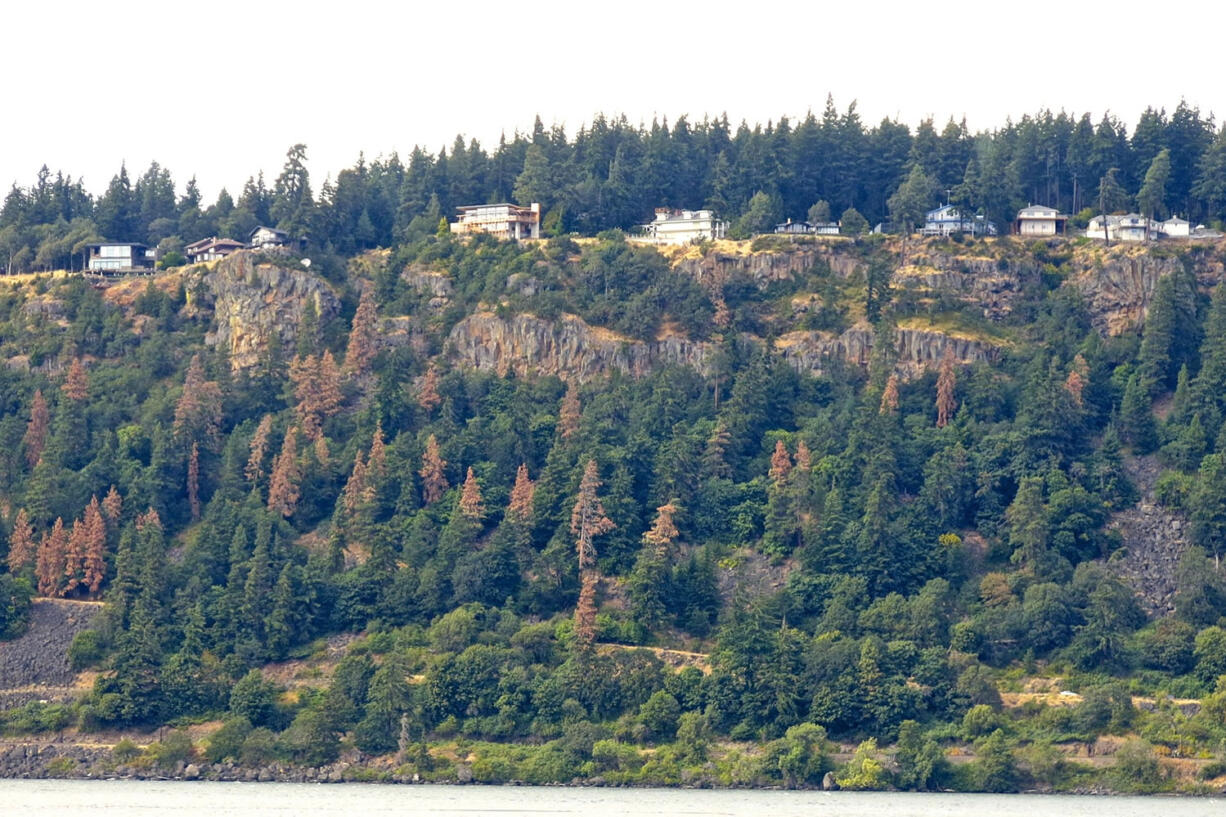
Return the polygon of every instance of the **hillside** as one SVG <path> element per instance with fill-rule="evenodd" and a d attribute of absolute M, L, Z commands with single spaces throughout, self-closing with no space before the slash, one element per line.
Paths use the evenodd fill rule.
<path fill-rule="evenodd" d="M 347 256 L 243 253 L 138 279 L 93 282 L 71 275 L 0 279 L 0 613 L 0 630 L 26 634 L 0 644 L 0 774 L 159 774 L 222 779 L 369 779 L 817 786 L 827 777 L 849 788 L 1220 791 L 1226 762 L 1226 581 L 1220 563 L 1226 515 L 1226 243 L 1195 241 L 1107 247 L 1082 239 L 754 238 L 661 251 L 605 233 L 522 244 L 434 235 Z M 31 754 L 55 733 L 71 747 Z"/>

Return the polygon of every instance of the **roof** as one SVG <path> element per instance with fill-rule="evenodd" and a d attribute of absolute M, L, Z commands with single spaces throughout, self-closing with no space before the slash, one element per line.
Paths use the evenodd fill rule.
<path fill-rule="evenodd" d="M 1018 214 L 1018 218 L 1033 218 L 1040 217 L 1045 218 L 1058 217 L 1058 211 L 1054 208 L 1042 205 L 1031 205 L 1020 210 Z"/>
<path fill-rule="evenodd" d="M 457 206 L 456 210 L 462 212 L 477 209 L 501 207 L 528 210 L 532 209 L 530 205 L 521 205 L 505 202 L 495 203 L 472 205 Z"/>
<path fill-rule="evenodd" d="M 93 243 L 85 245 L 87 248 L 109 246 L 119 246 L 138 247 L 148 249 L 146 244 L 138 242 L 112 241 Z"/>
<path fill-rule="evenodd" d="M 197 249 L 203 249 L 214 246 L 225 245 L 233 245 L 237 247 L 242 247 L 246 245 L 243 242 L 228 238 L 220 238 L 216 236 L 212 236 L 189 244 L 184 247 L 185 252 Z"/>
<path fill-rule="evenodd" d="M 249 235 L 253 237 L 262 230 L 264 230 L 272 233 L 279 237 L 289 238 L 289 234 L 287 232 L 274 228 L 261 225 L 253 229 Z"/>
<path fill-rule="evenodd" d="M 1164 222 L 1166 224 L 1188 224 L 1189 222 L 1178 217 L 1174 216 Z"/>

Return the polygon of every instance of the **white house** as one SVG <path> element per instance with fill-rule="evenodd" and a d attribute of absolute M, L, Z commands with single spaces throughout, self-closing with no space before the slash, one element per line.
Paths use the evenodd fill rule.
<path fill-rule="evenodd" d="M 526 207 L 508 203 L 461 206 L 456 208 L 459 214 L 458 220 L 450 224 L 451 233 L 458 234 L 485 233 L 509 240 L 534 239 L 540 238 L 540 203 L 534 203 Z"/>
<path fill-rule="evenodd" d="M 776 234 L 799 235 L 814 234 L 814 227 L 808 221 L 794 221 L 789 218 L 786 222 L 777 224 L 774 231 Z"/>
<path fill-rule="evenodd" d="M 1160 228 L 1163 235 L 1167 237 L 1178 238 L 1190 237 L 1191 233 L 1190 223 L 1178 217 L 1173 217 L 1161 223 Z"/>
<path fill-rule="evenodd" d="M 927 236 L 947 236 L 957 233 L 970 233 L 975 236 L 996 235 L 996 229 L 993 223 L 985 220 L 983 216 L 966 213 L 957 205 L 947 204 L 927 212 L 921 234 Z"/>
<path fill-rule="evenodd" d="M 1143 241 L 1160 237 L 1162 233 L 1162 224 L 1134 213 L 1123 215 L 1099 215 L 1090 220 L 1085 234 L 1087 238 L 1127 241 Z"/>
<path fill-rule="evenodd" d="M 643 228 L 648 238 L 658 244 L 684 244 L 697 240 L 713 240 L 725 237 L 729 225 L 728 221 L 717 219 L 712 210 L 674 210 L 666 208 L 656 208 L 654 221 Z"/>
<path fill-rule="evenodd" d="M 88 250 L 87 270 L 101 272 L 127 271 L 154 268 L 156 261 L 156 250 L 141 243 L 133 242 L 105 242 L 86 245 Z"/>
<path fill-rule="evenodd" d="M 1065 233 L 1068 216 L 1059 214 L 1055 208 L 1039 205 L 1031 205 L 1019 211 L 1015 223 L 1015 232 L 1022 236 L 1049 236 Z"/>

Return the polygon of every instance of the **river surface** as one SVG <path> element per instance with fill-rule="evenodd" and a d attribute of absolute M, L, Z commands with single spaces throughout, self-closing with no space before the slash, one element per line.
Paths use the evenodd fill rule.
<path fill-rule="evenodd" d="M 585 817 L 651 817 L 655 815 L 801 817 L 1013 817 L 1197 817 L 1226 815 L 1226 802 L 1219 798 L 1176 798 L 820 792 L 402 785 L 106 781 L 0 780 L 0 815 L 46 817 L 144 817 L 165 813 L 181 817 L 360 817 L 384 815 L 581 815 Z"/>

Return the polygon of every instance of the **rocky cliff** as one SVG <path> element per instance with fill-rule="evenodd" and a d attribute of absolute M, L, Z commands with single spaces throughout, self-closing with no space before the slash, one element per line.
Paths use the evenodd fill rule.
<path fill-rule="evenodd" d="M 212 309 L 214 324 L 206 339 L 209 343 L 223 345 L 229 350 L 232 367 L 236 370 L 254 366 L 275 332 L 284 347 L 292 349 L 308 303 L 313 303 L 321 325 L 340 312 L 340 301 L 328 283 L 307 271 L 278 263 L 275 258 L 251 252 L 238 252 L 209 267 L 197 267 L 189 274 L 185 282 L 188 293 L 202 292 L 204 303 L 192 303 L 193 308 Z"/>
<path fill-rule="evenodd" d="M 67 655 L 68 648 L 76 634 L 87 627 L 102 608 L 101 603 L 45 599 L 32 601 L 28 630 L 15 640 L 0 643 L 0 708 L 12 708 L 34 700 L 62 701 L 72 699 L 78 691 L 74 685 L 76 675 L 71 669 Z"/>
<path fill-rule="evenodd" d="M 639 377 L 657 366 L 687 365 L 707 374 L 712 345 L 679 337 L 663 337 L 650 343 L 632 339 L 606 329 L 592 326 L 572 315 L 563 315 L 552 322 L 527 313 L 504 318 L 491 312 L 477 312 L 460 321 L 451 331 L 447 343 L 448 353 L 459 363 L 473 368 L 500 372 L 513 371 L 519 375 L 551 375 L 583 381 L 618 371 Z"/>
<path fill-rule="evenodd" d="M 1086 245 L 1076 249 L 1069 264 L 1070 274 L 1066 284 L 1079 290 L 1086 301 L 1094 326 L 1106 335 L 1119 335 L 1143 322 L 1158 280 L 1181 269 L 1184 264 L 1190 265 L 1202 287 L 1209 288 L 1226 279 L 1226 269 L 1218 248 L 1210 245 L 1181 243 L 1176 245 L 1158 245 L 1118 244 L 1109 248 L 1096 244 Z"/>
<path fill-rule="evenodd" d="M 948 348 L 957 363 L 965 365 L 980 362 L 992 362 L 998 359 L 1002 345 L 988 339 L 950 331 L 944 331 L 917 324 L 901 324 L 894 330 L 894 340 L 897 357 L 896 369 L 903 378 L 913 378 L 938 367 Z M 801 372 L 820 374 L 829 368 L 833 359 L 864 367 L 868 366 L 874 341 L 872 327 L 862 320 L 840 334 L 817 331 L 795 331 L 784 334 L 776 340 L 775 347 L 784 359 Z"/>

